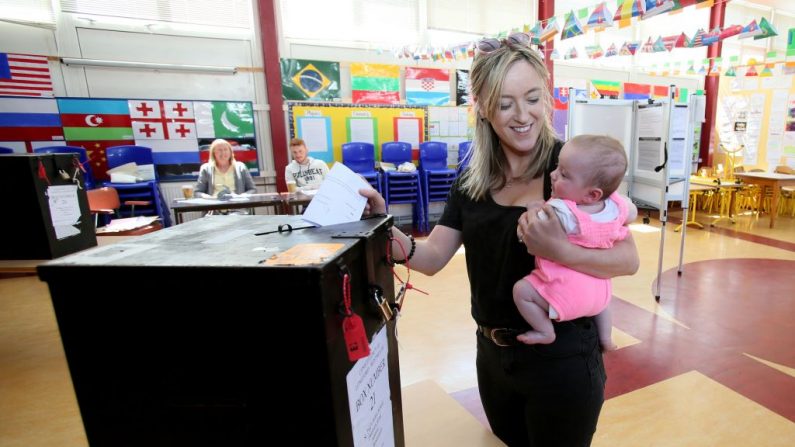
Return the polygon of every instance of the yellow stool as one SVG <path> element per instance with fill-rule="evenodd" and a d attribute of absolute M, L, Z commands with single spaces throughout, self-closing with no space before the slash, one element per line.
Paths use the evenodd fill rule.
<path fill-rule="evenodd" d="M 683 225 L 692 225 L 697 227 L 703 229 L 703 225 L 696 221 L 697 203 L 698 197 L 702 195 L 706 191 L 699 189 L 697 190 L 691 190 L 689 193 L 688 216 L 687 221 L 683 224 L 678 225 L 674 230 L 676 232 L 680 231 Z"/>

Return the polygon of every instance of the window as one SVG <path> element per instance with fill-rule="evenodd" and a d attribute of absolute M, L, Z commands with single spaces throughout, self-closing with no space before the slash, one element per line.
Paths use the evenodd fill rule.
<path fill-rule="evenodd" d="M 417 44 L 420 38 L 418 5 L 416 0 L 282 0 L 280 4 L 282 32 L 285 38 L 308 41 L 321 45 L 344 46 L 357 43 L 381 46 L 392 46 Z"/>
<path fill-rule="evenodd" d="M 54 26 L 55 20 L 51 0 L 0 0 L 0 19 L 28 23 L 50 24 Z"/>
<path fill-rule="evenodd" d="M 62 11 L 72 13 L 98 15 L 146 20 L 238 28 L 244 28 L 248 29 L 252 27 L 252 15 L 251 0 L 138 0 L 134 2 L 122 0 L 61 0 Z"/>

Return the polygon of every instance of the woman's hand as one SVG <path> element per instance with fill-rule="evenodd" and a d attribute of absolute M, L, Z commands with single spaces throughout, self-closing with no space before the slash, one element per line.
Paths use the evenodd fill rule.
<path fill-rule="evenodd" d="M 358 191 L 362 196 L 367 197 L 367 203 L 363 213 L 363 217 L 368 217 L 374 215 L 386 213 L 386 206 L 384 198 L 373 188 L 363 188 Z"/>
<path fill-rule="evenodd" d="M 571 246 L 555 212 L 552 207 L 541 202 L 535 202 L 528 205 L 527 211 L 520 216 L 517 228 L 517 235 L 520 241 L 526 245 L 528 253 L 556 261 L 561 259 L 561 252 Z"/>

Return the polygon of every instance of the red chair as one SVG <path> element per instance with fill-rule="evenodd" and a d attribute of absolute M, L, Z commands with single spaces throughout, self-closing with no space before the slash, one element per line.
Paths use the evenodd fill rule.
<path fill-rule="evenodd" d="M 101 214 L 107 217 L 112 216 L 120 217 L 118 211 L 122 203 L 115 188 L 111 187 L 104 187 L 86 191 L 90 211 L 95 217 L 95 227 L 99 226 L 99 215 Z M 162 225 L 158 222 L 146 226 L 125 231 L 109 233 L 102 233 L 109 235 L 134 235 L 143 234 L 162 229 Z M 124 206 L 130 206 L 134 217 L 135 206 L 147 206 L 152 204 L 148 201 L 137 201 L 129 200 L 124 202 Z"/>

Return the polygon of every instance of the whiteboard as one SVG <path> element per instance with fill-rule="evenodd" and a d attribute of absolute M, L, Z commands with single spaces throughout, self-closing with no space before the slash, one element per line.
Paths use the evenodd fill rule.
<path fill-rule="evenodd" d="M 569 139 L 575 136 L 586 134 L 603 135 L 611 136 L 621 142 L 627 154 L 627 159 L 631 161 L 631 150 L 633 146 L 634 100 L 577 100 L 570 101 L 569 116 Z"/>

